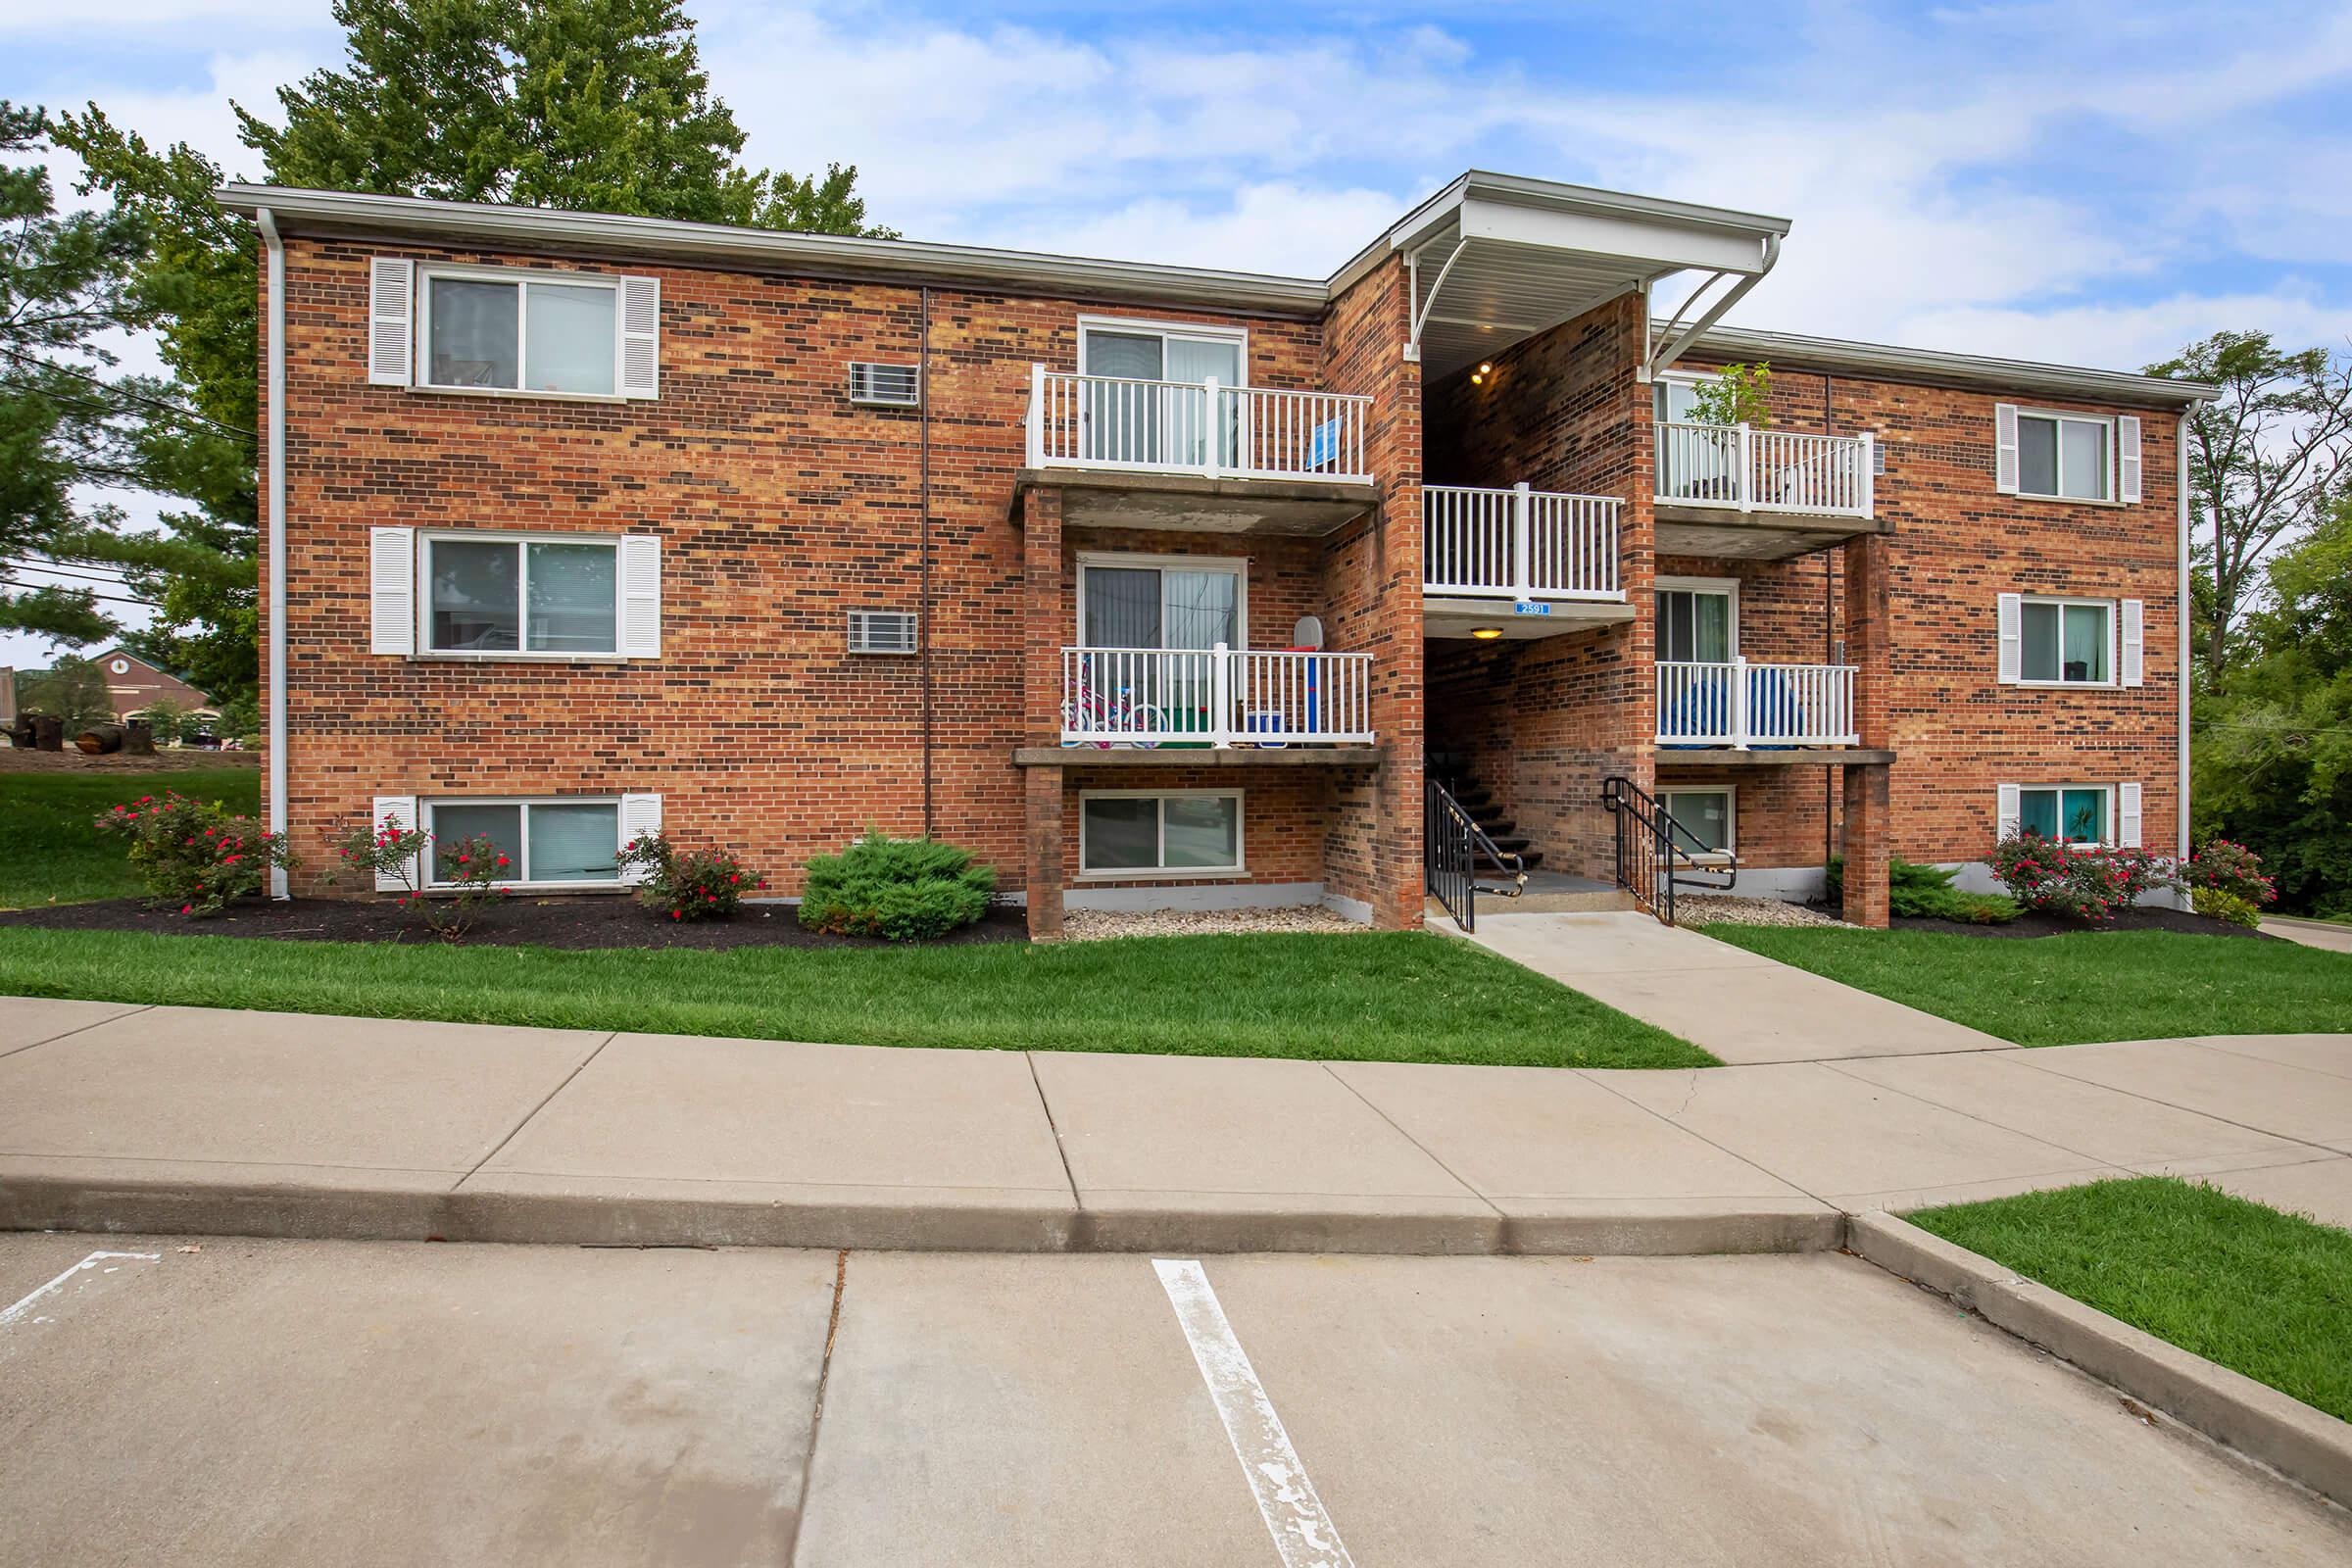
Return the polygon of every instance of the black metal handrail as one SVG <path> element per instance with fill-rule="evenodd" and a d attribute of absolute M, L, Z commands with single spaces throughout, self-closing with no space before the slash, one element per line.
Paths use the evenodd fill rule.
<path fill-rule="evenodd" d="M 1692 854 L 1714 854 L 1714 850 L 1672 816 L 1656 800 L 1625 776 L 1611 776 L 1603 781 L 1602 800 L 1614 822 L 1616 883 L 1667 926 L 1676 924 L 1677 862 Z M 1722 885 L 1711 885 L 1725 891 L 1735 884 L 1736 868 Z M 1688 844 L 1688 850 L 1678 847 L 1678 838 Z"/>
<path fill-rule="evenodd" d="M 1430 895 L 1436 897 L 1464 932 L 1474 932 L 1478 892 L 1512 898 L 1521 896 L 1528 879 L 1523 858 L 1515 852 L 1502 852 L 1478 824 L 1475 818 L 1437 778 L 1425 779 L 1425 885 Z M 1498 869 L 1515 879 L 1508 889 L 1480 886 L 1477 873 L 1478 859 L 1483 853 Z"/>

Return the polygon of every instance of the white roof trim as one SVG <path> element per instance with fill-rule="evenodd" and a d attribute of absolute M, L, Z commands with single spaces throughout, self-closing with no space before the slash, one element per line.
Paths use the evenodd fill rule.
<path fill-rule="evenodd" d="M 2117 371 L 1719 325 L 1706 330 L 1687 352 L 1738 361 L 1765 360 L 1799 367 L 2014 392 L 2036 392 L 2092 402 L 2111 401 L 2175 408 L 2217 399 L 2220 389 L 2207 383 Z"/>

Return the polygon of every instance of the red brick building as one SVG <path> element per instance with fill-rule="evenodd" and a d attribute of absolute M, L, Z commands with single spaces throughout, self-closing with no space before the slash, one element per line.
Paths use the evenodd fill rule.
<path fill-rule="evenodd" d="M 158 703 L 169 702 L 190 712 L 217 713 L 212 698 L 174 674 L 117 645 L 91 658 L 107 686 L 108 700 L 118 718 L 126 720 L 155 707 Z"/>
<path fill-rule="evenodd" d="M 244 185 L 220 197 L 265 233 L 270 808 L 313 867 L 335 833 L 386 814 L 510 845 L 528 887 L 611 888 L 614 848 L 646 827 L 746 853 L 789 897 L 807 860 L 872 827 L 974 847 L 1052 935 L 1065 907 L 1323 903 L 1386 927 L 1419 923 L 1432 853 L 1453 854 L 1465 812 L 1553 887 L 1623 883 L 1654 898 L 1602 795 L 1663 806 L 1683 872 L 1793 895 L 1818 887 L 1827 853 L 1850 856 L 1849 907 L 1883 921 L 1885 858 L 1981 863 L 2006 823 L 2171 850 L 2182 831 L 2180 413 L 2202 388 L 2130 375 L 1732 330 L 1712 323 L 1777 258 L 1786 220 L 1479 173 L 1416 208 L 1328 280 Z M 1694 419 L 1693 391 L 1715 366 L 1772 365 L 1770 422 Z M 1700 282 L 1681 321 L 1652 320 L 1651 293 Z"/>

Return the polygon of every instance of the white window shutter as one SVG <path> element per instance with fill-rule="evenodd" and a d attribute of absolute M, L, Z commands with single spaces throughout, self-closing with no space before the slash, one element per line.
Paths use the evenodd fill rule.
<path fill-rule="evenodd" d="M 2013 784 L 1997 785 L 1996 808 L 1996 841 L 2006 839 L 2018 833 L 2021 815 L 2020 787 Z"/>
<path fill-rule="evenodd" d="M 661 655 L 661 584 L 660 538 L 648 535 L 631 535 L 621 538 L 619 549 L 621 654 L 630 659 L 653 659 Z"/>
<path fill-rule="evenodd" d="M 2018 414 L 2017 406 L 2009 404 L 1995 404 L 1996 434 L 1996 490 L 2004 495 L 2018 493 L 2020 472 Z"/>
<path fill-rule="evenodd" d="M 651 399 L 659 396 L 659 357 L 660 278 L 647 276 L 626 276 L 622 281 L 621 390 L 626 398 Z"/>
<path fill-rule="evenodd" d="M 622 795 L 620 802 L 620 840 L 623 847 L 641 838 L 661 832 L 662 824 L 662 796 L 653 793 L 632 793 Z M 646 869 L 641 865 L 623 867 L 622 881 L 632 884 L 643 881 Z"/>
<path fill-rule="evenodd" d="M 408 259 L 378 257 L 371 259 L 368 326 L 368 379 L 370 384 L 406 387 L 412 383 L 414 361 L 414 263 Z"/>
<path fill-rule="evenodd" d="M 2120 847 L 2140 848 L 2142 841 L 2142 786 L 2136 782 L 2123 782 L 2118 787 L 2118 825 L 2117 842 Z"/>
<path fill-rule="evenodd" d="M 414 829 L 419 821 L 417 797 L 374 797 L 370 829 L 371 833 L 382 829 L 389 817 L 403 831 Z M 412 883 L 396 870 L 379 870 L 376 874 L 375 885 L 378 891 L 405 892 L 411 889 Z M 416 863 L 412 859 L 409 870 L 410 878 L 416 875 Z"/>
<path fill-rule="evenodd" d="M 371 529 L 370 592 L 370 652 L 374 654 L 408 656 L 416 651 L 416 616 L 415 584 L 416 572 L 415 529 L 402 527 L 378 527 Z"/>
<path fill-rule="evenodd" d="M 2119 661 L 2120 682 L 2124 687 L 2138 687 L 2144 682 L 2144 603 L 2137 598 L 2120 601 L 2121 647 Z"/>
<path fill-rule="evenodd" d="M 2141 501 L 2142 478 L 2140 419 L 2136 416 L 2123 416 L 2117 419 L 2118 474 L 2119 500 L 2126 504 L 2137 504 Z"/>
<path fill-rule="evenodd" d="M 1997 596 L 1997 681 L 2004 684 L 2016 684 L 2022 679 L 2022 594 L 2005 593 Z"/>

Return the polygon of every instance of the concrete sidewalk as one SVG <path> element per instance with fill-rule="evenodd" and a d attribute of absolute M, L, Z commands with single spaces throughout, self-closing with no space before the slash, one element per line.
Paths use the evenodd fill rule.
<path fill-rule="evenodd" d="M 1727 1063 L 1745 1064 L 2007 1049 L 2011 1043 L 1708 937 L 1693 929 L 1666 926 L 1641 912 L 1482 914 L 1469 940 L 1610 1005 L 1699 1045 Z M 1452 934 L 1445 921 L 1430 927 Z"/>
<path fill-rule="evenodd" d="M 1638 1253 L 1796 1250 L 1836 1245 L 1846 1210 L 1923 1205 L 2133 1172 L 2180 1170 L 2352 1224 L 2352 1036 L 2253 1037 L 1649 1072 L 849 1047 L 19 1000 L 0 1007 L 0 1228 L 191 1230 L 261 1235 L 970 1250 Z"/>

